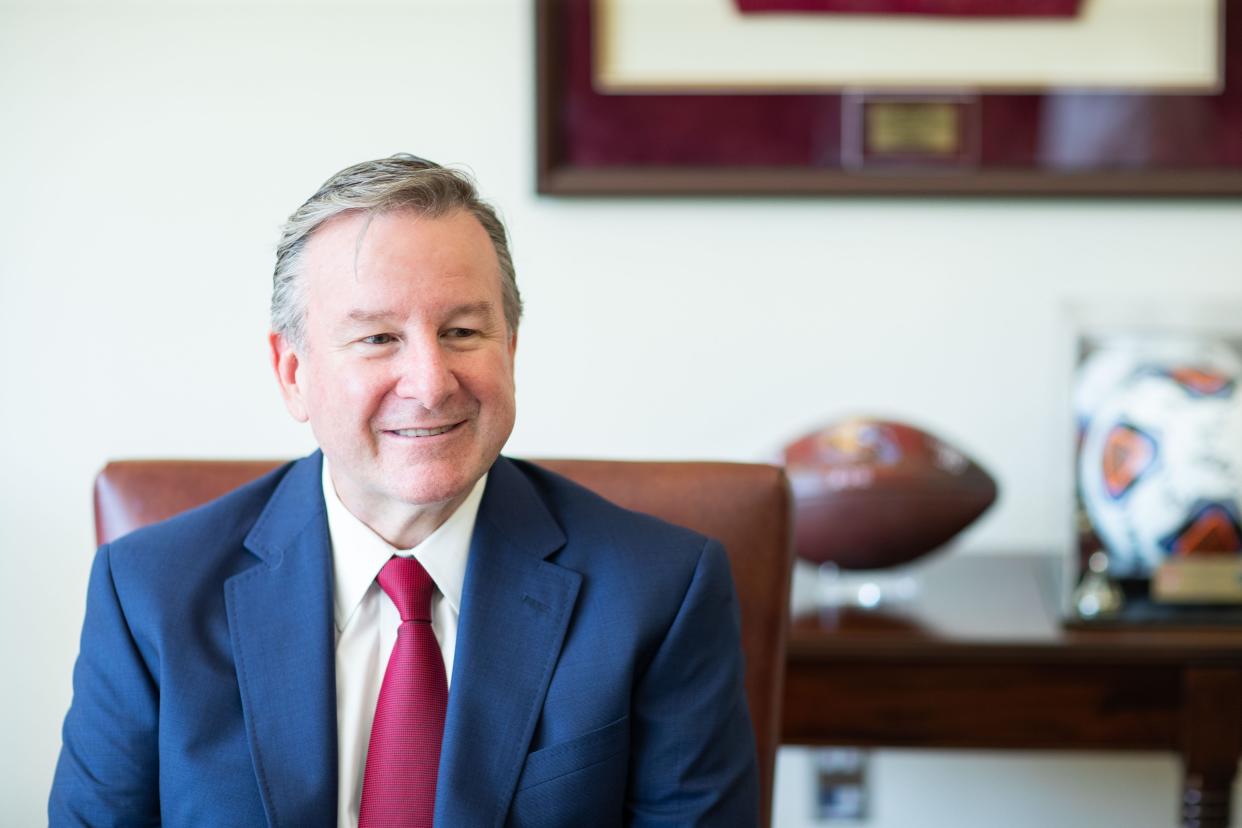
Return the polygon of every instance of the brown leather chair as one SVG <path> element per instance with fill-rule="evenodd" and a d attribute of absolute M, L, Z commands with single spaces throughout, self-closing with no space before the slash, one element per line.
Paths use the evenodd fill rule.
<path fill-rule="evenodd" d="M 583 484 L 624 507 L 651 514 L 718 539 L 726 546 L 740 603 L 742 640 L 746 663 L 746 688 L 757 743 L 762 790 L 762 825 L 769 824 L 775 757 L 778 744 L 792 558 L 790 497 L 784 473 L 776 467 L 745 464 L 692 462 L 626 462 L 579 460 L 542 460 L 537 463 Z M 162 520 L 218 496 L 276 467 L 282 461 L 247 461 L 133 460 L 110 462 L 98 476 L 95 486 L 96 537 L 101 544 L 146 524 Z"/>

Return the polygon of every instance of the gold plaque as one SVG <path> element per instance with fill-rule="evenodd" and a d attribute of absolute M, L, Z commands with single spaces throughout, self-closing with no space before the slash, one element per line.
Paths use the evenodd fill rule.
<path fill-rule="evenodd" d="M 866 149 L 868 153 L 878 155 L 909 154 L 939 156 L 954 156 L 960 152 L 961 128 L 959 106 L 946 102 L 892 101 L 870 101 L 865 106 L 866 136 Z"/>
<path fill-rule="evenodd" d="M 1151 596 L 1156 602 L 1188 604 L 1242 604 L 1242 557 L 1230 555 L 1193 555 L 1169 560 L 1155 570 L 1151 583 Z"/>

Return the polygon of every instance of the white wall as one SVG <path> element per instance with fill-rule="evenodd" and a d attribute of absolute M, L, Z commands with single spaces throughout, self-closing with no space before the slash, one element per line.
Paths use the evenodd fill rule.
<path fill-rule="evenodd" d="M 916 420 L 963 446 L 993 471 L 1005 490 L 1000 504 L 961 540 L 964 550 L 1054 548 L 1061 540 L 1058 306 L 1071 294 L 1242 296 L 1242 207 L 1238 203 L 788 200 L 551 200 L 533 195 L 532 15 L 519 0 L 469 0 L 93 3 L 0 1 L 0 462 L 6 472 L 0 506 L 0 633 L 9 669 L 0 690 L 6 749 L 0 752 L 0 824 L 38 824 L 59 743 L 92 546 L 91 477 L 108 458 L 131 456 L 290 456 L 310 449 L 309 434 L 286 418 L 264 360 L 268 284 L 278 223 L 324 178 L 347 163 L 401 150 L 469 165 L 508 218 L 528 312 L 519 349 L 519 424 L 508 449 L 515 455 L 763 459 L 787 439 L 842 412 L 879 412 Z M 1011 766 L 963 756 L 1043 824 L 1070 825 L 1083 790 Z M 1129 794 L 1168 824 L 1177 779 L 1158 756 L 1138 766 L 1088 762 L 1084 772 L 1134 781 Z M 918 802 L 924 772 L 879 795 Z M 803 808 L 795 791 L 780 806 L 792 825 Z"/>

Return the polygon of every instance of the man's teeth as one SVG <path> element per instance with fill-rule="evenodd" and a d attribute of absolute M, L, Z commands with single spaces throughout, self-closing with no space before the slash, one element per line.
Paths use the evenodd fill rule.
<path fill-rule="evenodd" d="M 403 429 L 395 430 L 394 433 L 404 437 L 428 437 L 438 435 L 446 432 L 452 429 L 454 425 L 446 425 L 446 426 L 434 428 L 421 428 Z"/>

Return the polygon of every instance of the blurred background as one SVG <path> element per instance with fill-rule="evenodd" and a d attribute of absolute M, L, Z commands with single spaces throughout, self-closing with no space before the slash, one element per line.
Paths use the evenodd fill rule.
<path fill-rule="evenodd" d="M 313 449 L 310 433 L 285 414 L 267 363 L 265 339 L 271 268 L 279 224 L 327 176 L 350 163 L 403 150 L 469 168 L 508 223 L 527 311 L 517 352 L 518 424 L 506 452 L 513 455 L 769 461 L 797 435 L 849 413 L 891 416 L 917 423 L 967 451 L 998 479 L 1001 500 L 945 554 L 1054 551 L 1067 544 L 1069 504 L 1064 305 L 1080 297 L 1138 296 L 1150 301 L 1242 299 L 1242 206 L 1235 201 L 795 198 L 563 199 L 535 195 L 533 11 L 523 0 L 249 0 L 245 2 L 0 0 L 0 458 L 0 634 L 8 669 L 0 694 L 6 749 L 0 752 L 0 825 L 39 825 L 60 741 L 93 544 L 91 483 L 109 457 L 293 457 Z M 878 751 L 872 756 L 870 827 L 1168 826 L 1180 781 L 1175 757 Z M 779 758 L 775 824 L 811 827 L 814 771 L 809 751 L 785 748 Z"/>

